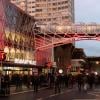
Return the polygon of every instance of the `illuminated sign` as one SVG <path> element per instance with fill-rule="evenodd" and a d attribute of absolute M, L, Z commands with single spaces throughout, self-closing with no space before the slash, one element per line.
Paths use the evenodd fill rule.
<path fill-rule="evenodd" d="M 17 59 L 15 59 L 14 62 L 15 63 L 25 64 L 36 65 L 36 61 L 30 60 Z"/>

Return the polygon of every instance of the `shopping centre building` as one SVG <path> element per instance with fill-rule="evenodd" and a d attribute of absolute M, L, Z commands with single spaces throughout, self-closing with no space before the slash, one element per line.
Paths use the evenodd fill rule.
<path fill-rule="evenodd" d="M 48 67 L 52 67 L 53 59 L 51 58 L 55 57 L 53 55 L 53 51 L 51 47 L 44 50 L 40 50 L 34 51 L 35 49 L 38 45 L 35 45 L 36 41 L 40 46 L 43 45 L 45 42 L 45 40 L 37 37 L 37 41 L 34 37 L 35 29 L 34 31 L 34 26 L 36 26 L 36 20 L 32 17 L 27 14 L 19 8 L 16 7 L 16 6 L 9 2 L 11 0 L 1 0 L 0 3 L 0 9 L 2 9 L 2 11 L 0 13 L 0 39 L 1 37 L 0 45 L 1 43 L 0 48 L 2 52 L 6 53 L 6 57 L 5 61 L 1 61 L 1 70 L 4 70 L 4 72 L 9 73 L 15 72 L 17 73 L 21 73 L 25 72 L 26 73 L 31 72 L 32 74 L 32 68 L 34 67 L 33 71 L 36 72 L 37 72 L 37 69 L 42 69 L 43 67 L 41 66 Z M 59 0 L 59 8 L 61 3 L 62 4 L 65 6 L 61 8 L 62 9 L 58 8 L 62 11 L 62 10 L 67 4 L 64 5 L 64 2 L 68 3 L 67 2 L 67 1 L 60 2 Z M 73 17 L 70 18 L 70 19 L 72 18 L 72 24 L 74 21 L 74 17 L 73 12 Z M 56 1 L 52 4 L 55 6 L 57 5 Z M 68 65 L 65 66 L 69 65 L 69 63 L 63 63 Z M 73 10 L 74 7 L 70 8 Z M 70 60 L 70 56 L 67 57 L 69 57 L 68 59 Z M 60 18 L 57 17 L 58 15 L 54 17 Z M 49 1 L 48 5 L 50 3 Z M 44 22 L 46 22 L 45 19 Z M 62 18 L 61 15 L 60 17 Z M 68 17 L 63 17 L 66 18 Z M 67 16 L 66 14 L 65 16 Z M 60 19 L 59 21 L 61 21 Z M 66 22 L 65 20 L 64 22 Z M 39 32 L 38 30 L 37 32 Z M 47 40 L 46 42 L 48 42 Z"/>
<path fill-rule="evenodd" d="M 36 65 L 36 62 L 34 56 L 34 30 L 33 28 L 35 23 L 35 19 L 22 11 L 22 10 L 11 3 L 10 4 L 9 0 L 0 0 L 0 51 L 5 53 L 6 55 L 6 59 L 0 62 L 1 65 L 0 70 L 3 70 L 4 74 L 5 72 L 10 74 L 11 73 L 23 73 L 23 70 L 26 73 L 31 72 L 32 74 L 32 68 L 34 67 L 35 69 Z"/>

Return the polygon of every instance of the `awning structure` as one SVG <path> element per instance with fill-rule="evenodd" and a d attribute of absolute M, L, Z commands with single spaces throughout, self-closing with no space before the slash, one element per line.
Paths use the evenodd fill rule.
<path fill-rule="evenodd" d="M 0 62 L 1 65 L 7 67 L 17 67 L 30 68 L 41 68 L 39 69 L 44 68 L 46 67 L 44 66 L 40 66 L 28 64 L 25 64 L 15 63 L 11 61 L 4 61 Z"/>

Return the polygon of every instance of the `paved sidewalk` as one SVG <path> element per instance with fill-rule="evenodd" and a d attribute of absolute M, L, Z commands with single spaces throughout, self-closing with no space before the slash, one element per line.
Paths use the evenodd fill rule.
<path fill-rule="evenodd" d="M 22 91 L 31 90 L 32 90 L 32 87 L 30 88 L 25 87 L 27 86 L 21 86 L 23 87 L 16 90 L 16 88 L 17 87 L 13 86 L 11 87 L 10 88 L 10 92 L 11 94 L 14 93 Z"/>
<path fill-rule="evenodd" d="M 16 94 L 28 92 L 34 91 L 32 87 L 28 88 L 26 86 L 22 86 L 22 88 L 17 90 L 16 91 L 16 87 L 14 86 L 10 88 L 10 93 L 11 95 Z M 40 87 L 39 90 L 47 89 L 47 87 Z"/>

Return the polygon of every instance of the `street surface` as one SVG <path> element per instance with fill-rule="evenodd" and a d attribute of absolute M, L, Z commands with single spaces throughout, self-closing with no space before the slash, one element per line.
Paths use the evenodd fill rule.
<path fill-rule="evenodd" d="M 59 93 L 55 94 L 53 89 L 49 89 L 43 88 L 45 89 L 41 89 L 37 92 L 39 93 L 35 93 L 31 90 L 29 91 L 25 91 L 11 94 L 11 96 L 9 97 L 4 97 L 0 98 L 0 100 L 100 100 L 100 89 L 96 89 L 86 92 L 82 90 L 83 91 L 78 91 L 78 90 L 77 88 L 69 89 L 64 89 L 60 92 L 62 93 Z"/>

